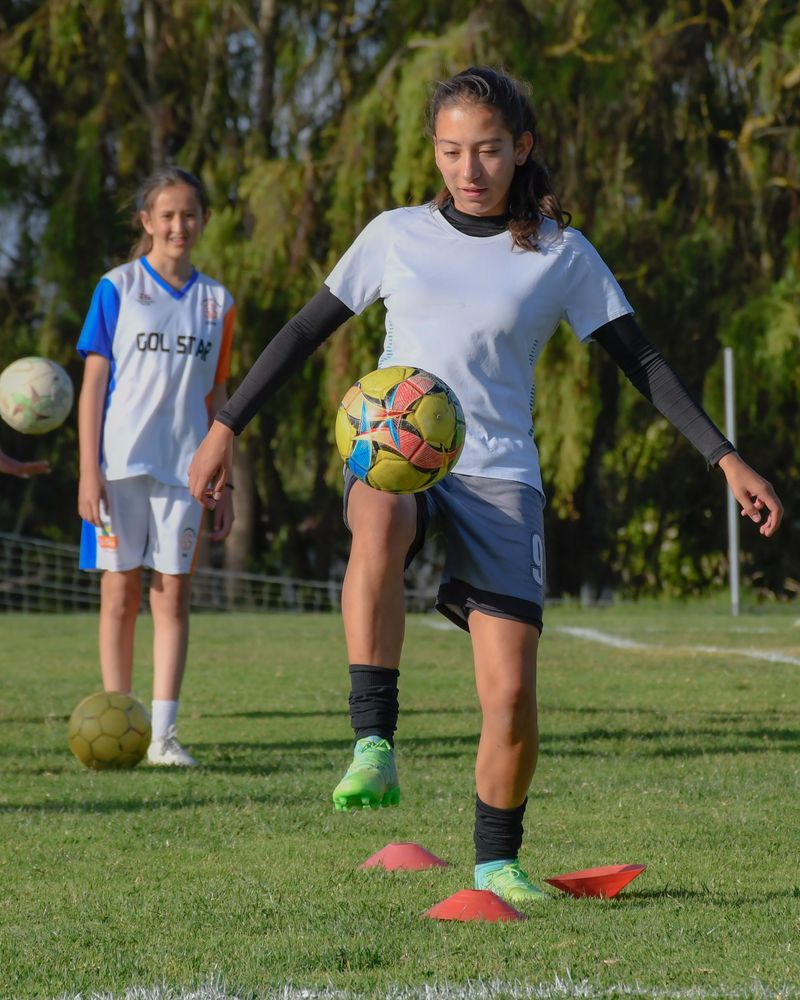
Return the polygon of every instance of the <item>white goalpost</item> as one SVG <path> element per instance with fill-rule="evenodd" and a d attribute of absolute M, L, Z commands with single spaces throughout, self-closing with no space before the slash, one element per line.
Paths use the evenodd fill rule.
<path fill-rule="evenodd" d="M 731 601 L 731 614 L 738 617 L 740 610 L 739 549 L 739 517 L 736 500 L 731 490 L 727 489 L 728 546 L 729 562 L 729 577 Z M 725 347 L 723 352 L 724 362 L 725 411 L 726 427 L 726 436 L 735 447 L 736 440 L 735 410 L 734 356 L 732 347 Z"/>

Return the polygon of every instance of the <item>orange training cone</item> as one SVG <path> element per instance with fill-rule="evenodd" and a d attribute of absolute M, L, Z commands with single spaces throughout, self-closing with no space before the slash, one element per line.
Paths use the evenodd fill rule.
<path fill-rule="evenodd" d="M 525 916 L 494 893 L 488 890 L 475 890 L 463 889 L 424 912 L 423 916 L 440 920 L 466 921 L 481 920 L 489 922 L 524 920 Z"/>
<path fill-rule="evenodd" d="M 569 873 L 544 879 L 546 882 L 576 897 L 590 897 L 614 898 L 621 889 L 646 869 L 646 865 L 630 864 L 603 866 Z"/>
<path fill-rule="evenodd" d="M 361 864 L 362 868 L 382 867 L 388 870 L 423 870 L 438 867 L 448 867 L 449 863 L 438 857 L 417 843 L 390 843 Z"/>

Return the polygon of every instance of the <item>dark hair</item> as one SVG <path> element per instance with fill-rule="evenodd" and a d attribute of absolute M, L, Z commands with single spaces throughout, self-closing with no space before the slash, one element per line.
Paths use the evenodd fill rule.
<path fill-rule="evenodd" d="M 562 230 L 571 220 L 570 214 L 564 211 L 551 185 L 549 174 L 544 164 L 532 156 L 539 144 L 536 128 L 537 122 L 527 85 L 500 71 L 487 67 L 473 66 L 436 85 L 428 106 L 427 125 L 430 136 L 434 137 L 438 113 L 443 108 L 465 103 L 481 104 L 497 109 L 506 127 L 515 141 L 526 131 L 533 135 L 534 145 L 525 162 L 516 168 L 509 192 L 509 229 L 515 245 L 526 250 L 538 250 L 536 239 L 542 216 L 550 217 Z M 450 194 L 445 187 L 433 200 L 434 206 L 440 208 L 450 199 Z"/>
<path fill-rule="evenodd" d="M 140 216 L 141 211 L 150 211 L 157 195 L 165 188 L 176 185 L 185 185 L 194 189 L 203 217 L 207 214 L 209 207 L 208 197 L 201 181 L 193 174 L 179 167 L 168 165 L 157 170 L 142 182 L 135 196 L 133 220 L 134 228 L 140 229 L 141 233 L 131 250 L 130 259 L 132 260 L 147 254 L 152 248 L 152 237 L 143 229 Z"/>

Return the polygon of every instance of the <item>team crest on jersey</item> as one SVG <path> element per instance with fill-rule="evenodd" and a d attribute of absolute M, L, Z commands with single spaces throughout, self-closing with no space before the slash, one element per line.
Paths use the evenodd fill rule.
<path fill-rule="evenodd" d="M 196 533 L 193 528 L 186 528 L 183 532 L 181 537 L 180 544 L 181 553 L 184 558 L 190 555 L 193 551 Z"/>
<path fill-rule="evenodd" d="M 220 307 L 214 298 L 205 298 L 202 302 L 203 315 L 206 323 L 213 324 L 218 322 L 220 314 Z"/>
<path fill-rule="evenodd" d="M 143 305 L 148 306 L 153 303 L 153 298 L 145 292 L 143 291 L 138 294 L 138 301 Z"/>

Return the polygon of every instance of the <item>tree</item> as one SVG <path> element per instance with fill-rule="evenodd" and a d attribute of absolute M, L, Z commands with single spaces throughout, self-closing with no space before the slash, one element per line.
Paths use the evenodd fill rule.
<path fill-rule="evenodd" d="M 0 218 L 7 236 L 0 271 L 0 360 L 46 352 L 81 375 L 72 350 L 93 285 L 102 272 L 125 256 L 130 234 L 123 210 L 139 179 L 164 157 L 201 173 L 211 192 L 214 211 L 199 261 L 232 289 L 240 310 L 234 369 L 241 376 L 267 342 L 320 285 L 327 271 L 366 221 L 383 209 L 429 198 L 439 187 L 422 121 L 429 82 L 475 61 L 501 64 L 531 83 L 540 118 L 543 148 L 563 202 L 617 273 L 647 332 L 718 419 L 721 415 L 719 348 L 732 343 L 752 375 L 741 391 L 741 449 L 786 492 L 797 482 L 798 446 L 790 429 L 797 391 L 798 233 L 798 16 L 792 9 L 755 0 L 596 1 L 498 0 L 464 15 L 444 0 L 339 0 L 280 3 L 275 0 L 129 0 L 45 0 L 8 4 L 0 23 Z M 610 585 L 631 592 L 693 592 L 719 581 L 724 570 L 724 492 L 687 445 L 621 379 L 610 360 L 560 332 L 545 352 L 537 378 L 536 426 L 551 507 L 548 522 L 549 584 L 554 593 Z M 243 435 L 236 470 L 239 525 L 228 549 L 229 565 L 324 577 L 340 568 L 348 539 L 339 524 L 340 470 L 331 441 L 335 406 L 349 381 L 373 367 L 383 333 L 378 308 L 347 324 L 265 408 Z M 74 423 L 37 445 L 58 465 L 55 481 L 20 484 L 0 504 L 3 523 L 34 534 L 74 538 Z M 780 547 L 745 537 L 751 575 L 766 591 L 785 594 L 797 528 L 789 524 Z M 29 455 L 35 446 L 2 433 L 0 446 Z"/>

